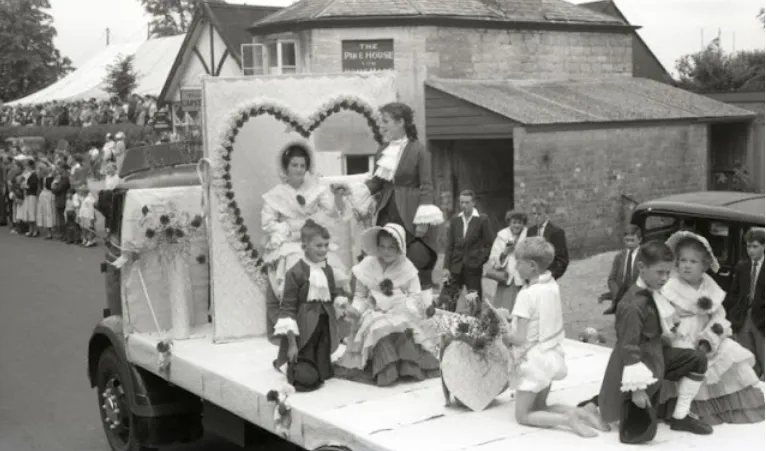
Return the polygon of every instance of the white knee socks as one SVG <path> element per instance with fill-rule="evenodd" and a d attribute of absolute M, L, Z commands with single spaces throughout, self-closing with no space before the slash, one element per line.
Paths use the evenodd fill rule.
<path fill-rule="evenodd" d="M 689 414 L 691 403 L 697 394 L 702 383 L 701 381 L 696 381 L 685 377 L 680 379 L 678 386 L 678 394 L 677 401 L 673 415 L 673 419 L 683 419 Z"/>

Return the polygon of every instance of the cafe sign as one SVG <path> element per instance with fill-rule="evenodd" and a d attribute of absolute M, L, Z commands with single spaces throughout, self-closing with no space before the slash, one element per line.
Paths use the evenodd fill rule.
<path fill-rule="evenodd" d="M 202 105 L 202 93 L 200 88 L 180 88 L 180 96 L 181 108 L 186 112 L 200 112 Z"/>
<path fill-rule="evenodd" d="M 385 39 L 383 40 L 346 40 L 342 41 L 342 72 L 365 71 L 376 71 L 394 69 L 394 43 L 393 39 Z"/>

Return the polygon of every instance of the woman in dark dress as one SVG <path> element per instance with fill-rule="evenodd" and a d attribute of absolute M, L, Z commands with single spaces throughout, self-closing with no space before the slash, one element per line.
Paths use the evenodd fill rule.
<path fill-rule="evenodd" d="M 380 196 L 375 210 L 377 226 L 382 226 L 389 223 L 400 224 L 406 231 L 407 257 L 415 264 L 423 293 L 423 303 L 430 305 L 433 285 L 432 273 L 437 259 L 437 241 L 439 230 L 438 226 L 444 222 L 442 211 L 435 204 L 435 198 L 432 173 L 431 154 L 425 146 L 418 141 L 417 129 L 414 123 L 413 111 L 408 105 L 401 103 L 389 103 L 380 108 L 382 119 L 381 130 L 387 144 L 376 154 L 376 163 L 373 177 L 365 183 L 371 194 Z"/>

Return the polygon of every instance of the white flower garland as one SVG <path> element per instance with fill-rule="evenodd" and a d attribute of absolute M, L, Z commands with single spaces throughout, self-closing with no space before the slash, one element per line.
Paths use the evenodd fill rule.
<path fill-rule="evenodd" d="M 274 100 L 264 99 L 239 104 L 229 116 L 218 139 L 218 145 L 212 153 L 211 170 L 211 186 L 219 201 L 218 218 L 225 231 L 227 240 L 235 252 L 242 266 L 259 287 L 269 283 L 264 273 L 264 264 L 249 235 L 238 207 L 233 189 L 230 172 L 233 147 L 240 129 L 252 116 L 269 115 L 292 126 L 305 139 L 330 116 L 342 110 L 354 111 L 365 117 L 372 129 L 378 144 L 383 143 L 380 131 L 380 117 L 376 109 L 372 107 L 372 103 L 358 96 L 341 95 L 328 99 L 311 115 L 305 119 L 300 115 Z"/>

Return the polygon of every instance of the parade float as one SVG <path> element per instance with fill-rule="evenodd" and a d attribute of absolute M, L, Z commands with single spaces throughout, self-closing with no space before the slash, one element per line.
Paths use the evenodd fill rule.
<path fill-rule="evenodd" d="M 297 393 L 287 374 L 271 366 L 278 349 L 267 337 L 266 298 L 269 283 L 264 265 L 261 214 L 264 193 L 280 182 L 278 159 L 284 146 L 297 140 L 311 144 L 313 135 L 334 118 L 341 118 L 364 142 L 354 144 L 376 148 L 382 143 L 377 107 L 397 99 L 393 73 L 386 72 L 355 74 L 205 79 L 203 85 L 205 159 L 195 166 L 163 169 L 163 181 L 147 187 L 133 181 L 116 190 L 110 238 L 114 253 L 105 270 L 120 288 L 110 293 L 110 305 L 89 344 L 89 377 L 98 391 L 100 411 L 112 449 L 136 450 L 196 439 L 206 430 L 243 446 L 259 446 L 275 436 L 306 450 L 399 451 L 490 451 L 517 448 L 557 448 L 576 439 L 569 432 L 525 427 L 514 422 L 513 393 L 507 389 L 513 360 L 499 338 L 506 327 L 507 314 L 487 307 L 476 319 L 431 308 L 424 326 L 425 346 L 442 359 L 442 377 L 381 387 L 332 378 L 317 390 Z M 557 402 L 575 404 L 598 392 L 609 354 L 608 348 L 567 340 L 566 355 L 569 377 L 554 386 L 551 396 Z M 712 437 L 699 438 L 661 428 L 653 445 L 659 449 L 709 449 L 745 432 L 763 436 L 757 426 L 740 429 L 720 426 Z M 339 258 L 349 267 L 357 261 L 361 231 L 371 223 L 368 212 L 354 208 L 353 219 L 330 227 Z M 604 433 L 586 443 L 594 450 L 622 449 L 616 433 Z M 322 177 L 321 184 L 354 186 L 368 175 Z M 351 206 L 360 194 L 350 188 Z"/>

